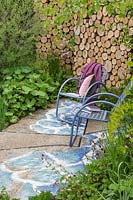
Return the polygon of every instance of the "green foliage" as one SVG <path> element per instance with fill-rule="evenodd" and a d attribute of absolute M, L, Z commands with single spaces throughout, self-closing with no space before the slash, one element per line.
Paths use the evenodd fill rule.
<path fill-rule="evenodd" d="M 6 120 L 6 115 L 5 117 L 6 110 L 6 106 L 3 98 L 1 96 L 0 98 L 0 131 L 2 131 L 6 126 L 7 125 Z"/>
<path fill-rule="evenodd" d="M 110 193 L 106 196 L 106 199 L 111 200 L 119 199 L 120 200 L 132 200 L 133 196 L 133 176 L 125 176 L 125 179 L 121 179 L 117 182 L 113 182 L 111 185 L 110 183 L 109 190 L 108 192 Z"/>
<path fill-rule="evenodd" d="M 127 61 L 126 63 L 130 69 L 130 72 L 133 76 L 133 61 Z M 133 59 L 133 54 L 131 54 L 131 59 Z"/>
<path fill-rule="evenodd" d="M 64 0 L 59 0 L 57 1 L 57 5 L 56 6 L 52 0 L 50 0 L 48 4 L 45 8 L 43 13 L 47 16 L 48 15 L 52 16 L 53 19 L 51 21 L 47 20 L 49 21 L 46 20 L 44 25 L 45 25 L 46 28 L 52 25 L 56 30 L 56 27 L 64 22 L 68 23 L 70 22 L 72 18 L 72 14 L 74 13 L 78 14 L 79 20 L 79 21 L 81 20 L 83 16 L 86 11 L 86 0 L 68 0 L 62 1 Z M 39 9 L 40 8 L 40 4 L 39 3 L 35 6 Z M 57 14 L 58 12 L 58 16 Z"/>
<path fill-rule="evenodd" d="M 11 199 L 10 197 L 6 191 L 4 187 L 0 192 L 0 200 L 20 200 L 15 198 Z"/>
<path fill-rule="evenodd" d="M 108 92 L 111 93 L 115 94 L 119 96 L 120 96 L 130 80 L 129 79 L 125 79 L 123 84 L 119 87 L 119 89 L 115 87 L 107 88 Z M 117 98 L 115 97 L 110 96 L 110 97 L 105 95 L 101 95 L 99 99 L 107 101 L 109 101 L 115 104 L 117 102 Z M 99 103 L 98 105 L 101 109 L 106 110 L 111 110 L 112 108 L 113 107 L 106 104 Z M 104 87 L 102 90 L 102 92 L 107 92 Z"/>
<path fill-rule="evenodd" d="M 35 111 L 36 109 L 41 108 L 46 108 L 48 104 L 54 102 L 57 97 L 57 94 L 59 87 L 67 78 L 72 76 L 72 72 L 68 70 L 64 67 L 62 70 L 60 62 L 59 57 L 53 55 L 49 55 L 48 58 L 42 61 L 36 61 L 35 67 L 16 67 L 18 68 L 12 67 L 2 68 L 0 71 L 0 92 L 2 96 L 0 103 L 0 118 L 2 118 L 0 122 L 0 131 L 8 124 L 17 122 L 19 118 L 20 118 Z M 71 85 L 71 91 L 73 88 Z M 6 106 L 6 111 L 5 109 Z"/>
<path fill-rule="evenodd" d="M 25 0 L 21 1 L 17 0 L 6 0 L 4 1 L 0 1 L 0 66 L 10 66 L 8 67 L 13 66 L 26 65 L 34 61 L 35 59 L 35 39 L 36 41 L 38 35 L 41 31 L 41 22 L 39 22 L 39 18 L 37 17 L 37 13 L 35 13 L 34 8 L 34 1 L 30 0 Z"/>
<path fill-rule="evenodd" d="M 91 165 L 87 165 L 84 171 L 83 172 L 79 172 L 76 177 L 71 177 L 66 187 L 62 187 L 59 194 L 58 193 L 57 197 L 62 200 L 68 199 L 66 200 L 70 200 L 78 199 L 76 200 L 85 199 L 94 200 L 98 199 L 100 200 L 100 196 L 98 192 L 98 191 L 101 192 L 102 190 L 106 190 L 111 181 L 108 178 L 108 165 L 109 165 L 106 159 L 99 159 L 101 160 L 97 160 L 93 161 Z"/>
<path fill-rule="evenodd" d="M 127 99 L 125 102 L 115 109 L 115 113 L 114 111 L 111 115 L 110 122 L 108 124 L 109 132 L 112 133 L 116 131 L 114 130 L 121 130 L 121 126 L 123 130 L 124 128 L 124 133 L 125 131 L 129 134 L 131 134 L 133 130 L 133 126 L 132 122 L 133 116 L 133 87 L 128 91 L 126 91 L 126 97 L 127 95 L 126 99 Z M 131 80 L 133 81 L 133 77 Z"/>
<path fill-rule="evenodd" d="M 91 165 L 87 165 L 84 171 L 85 172 L 82 172 L 78 173 L 76 177 L 72 177 L 70 178 L 66 187 L 61 187 L 59 194 L 57 195 L 57 199 L 63 200 L 67 199 L 68 200 L 75 200 L 75 199 L 79 200 L 83 199 L 88 200 L 86 199 L 93 200 L 105 200 L 103 199 L 110 200 L 131 200 L 133 196 L 133 175 L 125 175 L 123 179 L 122 177 L 121 179 L 120 174 L 114 172 L 111 168 L 111 163 L 109 162 L 109 158 L 105 155 L 98 160 L 93 161 Z"/>
<path fill-rule="evenodd" d="M 53 54 L 54 55 L 48 55 L 47 60 L 46 58 L 47 62 L 47 67 L 46 69 L 51 77 L 52 77 L 54 81 L 57 81 L 58 78 L 60 80 L 62 76 L 64 71 L 61 67 L 61 65 L 59 57 Z"/>
<path fill-rule="evenodd" d="M 2 80 L 1 84 L 2 96 L 5 100 L 5 103 L 7 107 L 7 110 L 5 114 L 6 116 L 7 121 L 11 123 L 15 123 L 19 118 L 33 112 L 34 111 L 38 108 L 46 108 L 47 106 L 47 101 L 51 102 L 49 97 L 53 92 L 54 94 L 56 86 L 58 86 L 58 82 L 53 82 L 53 80 L 49 75 L 49 74 L 44 71 L 40 70 L 37 70 L 31 67 L 18 67 L 17 69 L 13 68 L 7 68 L 2 70 Z"/>
<path fill-rule="evenodd" d="M 96 11 L 98 11 L 101 7 L 102 6 L 104 5 L 106 8 L 108 12 L 109 13 L 113 15 L 120 15 L 118 16 L 123 17 L 127 16 L 127 14 L 131 15 L 132 8 L 133 4 L 132 0 L 116 0 L 118 1 L 112 0 L 98 0 L 100 1 L 95 0 L 91 0 L 91 3 L 89 5 L 89 14 L 91 14 Z"/>
<path fill-rule="evenodd" d="M 86 0 L 68 0 L 62 1 L 64 0 L 58 0 L 56 5 L 55 6 L 54 1 L 50 0 L 45 8 L 43 12 L 45 14 L 46 18 L 47 19 L 47 16 L 51 16 L 51 19 L 49 18 L 44 22 L 44 26 L 47 30 L 52 26 L 54 32 L 57 28 L 57 27 L 64 23 L 69 24 L 72 22 L 73 18 L 73 14 L 77 14 L 78 17 L 77 24 L 75 25 L 79 26 L 81 21 L 82 21 L 84 14 L 88 14 L 90 16 L 94 13 L 101 9 L 102 6 L 105 6 L 108 13 L 114 16 L 118 15 L 120 17 L 132 16 L 132 12 L 133 2 L 132 0 L 108 0 L 110 1 L 104 0 L 98 0 L 100 1 L 94 0 L 88 1 L 88 5 Z M 128 27 L 124 26 L 123 27 L 122 36 L 118 39 L 120 40 L 116 42 L 123 43 L 128 46 L 132 47 L 133 43 L 133 40 L 131 35 L 130 35 Z M 61 28 L 60 31 L 58 29 L 58 35 L 56 39 L 64 38 L 67 35 L 62 30 Z M 35 6 L 39 9 L 41 9 L 41 7 L 39 3 Z M 72 35 L 72 39 L 73 41 L 73 37 Z"/>
<path fill-rule="evenodd" d="M 130 167 L 132 165 L 133 161 L 133 137 L 133 125 L 132 121 L 133 117 L 133 86 L 130 91 L 127 91 L 127 99 L 125 102 L 115 109 L 115 110 L 111 115 L 109 124 L 108 122 L 109 138 L 109 142 L 110 146 L 107 146 L 111 159 L 112 157 L 112 162 L 114 166 L 114 168 L 117 168 L 119 164 L 119 163 L 123 162 L 128 163 L 128 167 Z M 117 138 L 116 136 L 117 134 Z"/>
<path fill-rule="evenodd" d="M 47 192 L 43 192 L 38 195 L 31 197 L 27 198 L 30 200 L 56 200 L 50 192 L 49 191 Z M 8 194 L 5 189 L 2 189 L 0 192 L 0 200 L 19 200 L 21 199 L 17 199 L 15 198 L 11 199 L 9 195 Z"/>
<path fill-rule="evenodd" d="M 49 192 L 43 192 L 38 195 L 31 197 L 29 197 L 29 200 L 54 200 L 55 199 L 52 194 L 48 191 Z"/>
<path fill-rule="evenodd" d="M 62 83 L 67 79 L 73 77 L 73 75 L 72 70 L 66 68 L 66 66 L 62 66 L 60 59 L 57 55 L 53 54 L 50 54 L 45 60 L 44 58 L 41 62 L 40 60 L 36 62 L 36 68 L 39 69 L 37 68 L 47 71 L 54 81 L 57 82 L 57 81 L 59 82 L 59 86 L 61 86 Z M 65 92 L 67 91 L 72 92 L 76 91 L 77 87 L 77 83 L 76 82 L 72 82 L 69 84 L 67 84 L 63 91 Z M 55 99 L 56 99 L 57 96 L 56 96 L 54 97 L 52 98 Z M 57 90 L 58 92 L 58 87 Z"/>

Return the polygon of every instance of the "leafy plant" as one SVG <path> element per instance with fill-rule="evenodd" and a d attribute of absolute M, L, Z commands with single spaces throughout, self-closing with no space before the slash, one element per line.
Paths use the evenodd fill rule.
<path fill-rule="evenodd" d="M 36 68 L 38 69 L 39 67 L 39 69 L 47 71 L 54 81 L 57 82 L 57 81 L 59 82 L 59 86 L 61 86 L 62 83 L 67 79 L 74 76 L 73 75 L 73 74 L 71 70 L 66 68 L 66 66 L 62 66 L 60 59 L 57 55 L 53 54 L 49 54 L 48 57 L 42 60 L 37 61 L 36 64 Z M 64 89 L 64 92 L 69 91 L 69 92 L 73 92 L 76 91 L 77 87 L 77 83 L 76 85 L 75 82 L 71 82 L 69 85 L 68 83 Z M 57 93 L 58 91 L 58 86 L 57 88 Z M 54 100 L 56 97 L 55 95 Z"/>
<path fill-rule="evenodd" d="M 39 13 L 35 12 L 34 5 L 34 1 L 28 0 L 18 1 L 20 0 L 8 0 L 4 1 L 0 1 L 0 54 L 0 66 L 6 67 L 9 66 L 13 66 L 26 65 L 32 63 L 36 59 L 35 46 L 35 42 L 39 33 L 41 33 L 41 23 L 39 20 L 38 14 Z"/>
<path fill-rule="evenodd" d="M 123 84 L 119 87 L 119 91 L 118 88 L 115 87 L 107 88 L 108 92 L 111 93 L 115 94 L 119 96 L 120 96 L 130 80 L 129 79 L 125 79 Z M 116 103 L 117 101 L 117 99 L 116 98 L 111 96 L 109 97 L 105 96 L 107 95 L 102 95 L 101 94 L 100 99 L 107 101 L 111 101 L 109 102 Z M 108 106 L 109 105 L 99 103 L 98 106 L 102 109 L 108 110 L 113 108 L 112 107 Z M 106 92 L 105 87 L 104 89 L 103 87 L 102 92 Z"/>
<path fill-rule="evenodd" d="M 16 123 L 19 118 L 24 116 L 33 112 L 38 108 L 46 108 L 48 103 L 54 102 L 57 97 L 57 94 L 59 86 L 61 85 L 64 80 L 71 76 L 72 76 L 72 72 L 68 71 L 65 67 L 61 69 L 60 58 L 54 55 L 49 55 L 47 59 L 43 60 L 43 62 L 36 62 L 36 67 L 30 67 L 26 66 L 20 67 L 14 68 L 16 67 L 9 67 L 1 69 L 1 81 L 0 89 L 2 97 L 5 99 L 5 104 L 7 108 L 5 114 L 7 122 L 12 123 Z M 71 84 L 71 90 L 74 88 Z"/>
<path fill-rule="evenodd" d="M 47 106 L 47 101 L 51 99 L 49 97 L 52 93 L 54 94 L 56 86 L 58 86 L 58 82 L 53 82 L 53 80 L 49 75 L 49 74 L 44 71 L 40 70 L 37 70 L 31 67 L 18 67 L 17 69 L 13 68 L 7 68 L 3 70 L 2 71 L 2 80 L 1 85 L 2 95 L 5 100 L 5 103 L 7 107 L 7 110 L 5 114 L 8 122 L 13 123 L 14 123 L 21 117 L 33 112 L 34 111 L 38 108 L 43 107 L 41 108 L 46 108 Z"/>
<path fill-rule="evenodd" d="M 47 59 L 48 65 L 47 70 L 54 80 L 56 81 L 58 77 L 60 80 L 60 76 L 62 76 L 63 72 L 62 73 L 63 69 L 61 69 L 61 65 L 59 57 L 58 57 L 55 55 L 48 55 Z"/>
<path fill-rule="evenodd" d="M 110 134 L 109 136 L 109 140 L 108 151 L 113 164 L 114 169 L 118 168 L 119 163 L 123 162 L 128 163 L 128 167 L 131 171 L 131 166 L 133 162 L 133 153 L 132 155 L 133 149 L 133 125 L 132 121 L 133 117 L 133 98 L 132 100 L 133 94 L 133 86 L 130 91 L 127 91 L 127 99 L 123 104 L 116 108 L 114 112 L 111 115 L 110 121 L 108 125 L 108 129 Z"/>
<path fill-rule="evenodd" d="M 127 16 L 127 14 L 132 15 L 131 13 L 133 2 L 130 0 L 125 0 L 127 1 L 122 0 L 114 1 L 116 0 L 112 0 L 106 1 L 108 0 L 103 0 L 95 1 L 97 0 L 92 0 L 89 5 L 89 13 L 88 13 L 89 15 L 96 11 L 98 11 L 101 7 L 103 5 L 105 6 L 108 12 L 109 13 L 113 15 L 120 15 L 118 16 L 123 17 Z"/>
<path fill-rule="evenodd" d="M 114 199 L 125 200 L 131 200 L 133 197 L 133 175 L 125 175 L 125 177 L 124 178 L 120 178 L 119 175 L 119 171 L 120 165 L 118 168 L 118 174 L 116 174 L 118 177 L 117 181 L 111 181 L 113 182 L 109 185 L 109 189 L 108 193 L 110 194 L 107 194 L 106 199 L 110 200 Z M 121 166 L 124 163 L 120 163 Z"/>
<path fill-rule="evenodd" d="M 4 98 L 3 100 L 1 96 L 0 98 L 0 131 L 2 131 L 6 126 L 7 125 L 6 120 L 6 116 L 5 115 L 6 111 L 6 107 L 4 102 Z"/>
<path fill-rule="evenodd" d="M 31 197 L 29 197 L 29 200 L 55 200 L 55 199 L 52 194 L 48 191 L 49 192 L 43 192 L 38 195 Z"/>
<path fill-rule="evenodd" d="M 118 1 L 112 0 L 98 0 L 100 1 L 94 0 L 89 1 L 83 0 L 58 0 L 55 5 L 55 1 L 49 0 L 47 4 L 44 9 L 44 13 L 46 18 L 47 19 L 47 15 L 52 17 L 47 20 L 46 20 L 45 19 L 44 26 L 47 30 L 51 29 L 51 25 L 53 31 L 56 31 L 58 26 L 62 25 L 63 23 L 68 24 L 72 23 L 73 18 L 73 14 L 77 14 L 77 22 L 76 26 L 78 27 L 80 24 L 83 18 L 84 14 L 88 14 L 90 16 L 94 13 L 95 13 L 101 9 L 101 7 L 105 6 L 108 13 L 114 16 L 118 15 L 120 17 L 132 16 L 132 10 L 133 4 L 132 0 L 116 0 Z M 123 26 L 123 33 L 121 38 L 120 39 L 119 43 L 123 42 L 127 45 L 131 47 L 132 47 L 133 43 L 132 42 L 132 36 L 131 36 L 127 27 Z M 56 38 L 57 40 L 61 38 L 61 37 L 66 39 L 67 41 L 67 38 L 63 31 L 60 29 Z M 38 9 L 42 8 L 40 4 L 39 3 L 35 5 Z M 71 37 L 72 41 L 73 41 L 73 36 Z"/>
<path fill-rule="evenodd" d="M 20 200 L 15 198 L 11 199 L 10 197 L 6 191 L 4 187 L 0 192 L 0 200 Z"/>

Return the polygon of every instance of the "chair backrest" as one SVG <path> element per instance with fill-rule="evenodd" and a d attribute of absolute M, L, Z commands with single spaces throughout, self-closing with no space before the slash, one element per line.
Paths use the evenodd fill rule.
<path fill-rule="evenodd" d="M 94 79 L 96 80 L 92 80 L 92 83 L 96 82 L 94 81 L 99 81 L 103 83 L 104 83 L 107 77 L 107 71 L 103 65 L 98 63 L 92 62 L 93 63 L 86 64 L 84 68 L 82 69 L 79 83 L 78 90 L 78 92 L 82 84 L 86 77 L 87 77 L 92 74 L 96 75 L 95 76 Z"/>
<path fill-rule="evenodd" d="M 131 80 L 126 87 L 120 96 L 116 104 L 116 106 L 121 104 L 125 99 L 127 95 L 126 96 L 126 91 L 130 90 L 133 86 L 133 81 Z"/>

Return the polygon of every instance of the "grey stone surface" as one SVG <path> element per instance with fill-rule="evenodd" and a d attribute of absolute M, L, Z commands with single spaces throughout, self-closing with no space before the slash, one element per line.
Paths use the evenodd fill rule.
<path fill-rule="evenodd" d="M 2 132 L 0 134 L 0 162 L 9 158 L 12 157 L 23 154 L 23 153 L 31 151 L 31 149 L 43 149 L 51 152 L 57 150 L 61 149 L 61 150 L 65 149 L 70 148 L 68 144 L 69 144 L 69 136 L 67 135 L 60 135 L 44 134 L 40 134 L 33 131 L 28 127 L 32 124 L 35 124 L 37 120 L 41 119 L 49 109 L 45 110 L 39 110 L 32 115 L 22 118 L 18 123 L 11 125 Z M 93 133 L 99 131 L 104 130 L 106 125 L 105 123 L 102 123 L 90 121 L 87 128 L 87 133 Z M 78 141 L 78 139 L 77 139 L 73 148 L 77 147 Z M 53 105 L 49 108 L 53 108 L 56 106 L 54 105 Z"/>
<path fill-rule="evenodd" d="M 24 193 L 27 197 L 30 193 L 34 196 L 34 192 L 28 182 L 28 178 L 32 180 L 33 177 L 30 177 L 29 165 L 27 169 L 24 173 L 16 165 L 11 167 L 11 158 L 16 159 L 23 165 L 23 161 L 25 164 L 25 159 L 22 159 L 29 154 L 36 154 L 46 152 L 51 155 L 50 156 L 59 151 L 60 154 L 71 154 L 72 150 L 81 152 L 79 151 L 83 148 L 77 148 L 79 139 L 79 135 L 77 138 L 75 143 L 73 147 L 69 147 L 69 141 L 70 137 L 69 135 L 53 134 L 49 134 L 44 132 L 42 133 L 38 133 L 34 130 L 30 128 L 30 125 L 35 124 L 41 119 L 45 119 L 46 115 L 45 115 L 48 110 L 39 110 L 32 115 L 22 118 L 18 123 L 11 125 L 2 132 L 0 132 L 0 167 L 1 165 L 0 172 L 2 177 L 2 181 L 7 184 L 7 190 L 11 197 L 16 197 L 21 196 L 22 200 L 28 200 L 24 197 Z M 98 132 L 105 129 L 106 124 L 92 121 L 89 121 L 87 129 L 87 134 Z M 9 171 L 2 171 L 2 166 L 6 167 L 12 173 L 13 177 L 21 172 L 20 179 L 22 178 L 22 182 L 27 179 L 27 183 L 25 185 L 21 183 L 15 179 L 11 180 L 6 173 Z M 87 139 L 83 138 L 81 145 L 82 145 L 84 149 L 84 145 L 88 147 L 88 143 Z M 38 162 L 35 168 L 35 172 L 32 168 L 35 174 L 38 174 L 38 170 L 42 170 L 43 165 L 38 168 L 36 168 L 38 166 Z M 91 134 L 88 142 L 96 138 Z M 61 133 L 64 133 L 64 128 L 62 125 L 61 129 Z M 91 157 L 91 152 L 88 152 L 89 159 Z M 77 159 L 78 154 L 73 153 Z M 60 129 L 56 124 L 55 129 Z M 70 128 L 66 127 L 67 128 L 69 133 Z M 91 143 L 89 147 L 91 151 Z M 51 124 L 50 122 L 49 127 L 50 129 Z M 45 124 L 43 124 L 46 131 Z M 10 185 L 10 181 L 14 181 L 11 183 Z M 55 115 L 52 113 L 53 117 Z M 71 160 L 71 156 L 69 159 Z M 35 160 L 37 159 L 39 158 L 35 158 Z M 58 131 L 55 132 L 58 133 Z M 9 184 L 8 181 L 6 181 L 9 180 Z M 29 164 L 29 159 L 28 162 Z"/>

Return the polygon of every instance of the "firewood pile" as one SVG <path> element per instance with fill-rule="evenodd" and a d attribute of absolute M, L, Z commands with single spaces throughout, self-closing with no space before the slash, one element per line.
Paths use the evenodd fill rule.
<path fill-rule="evenodd" d="M 77 26 L 78 15 L 74 14 L 71 23 L 65 23 L 57 27 L 57 29 L 52 31 L 49 27 L 49 33 L 45 35 L 40 36 L 36 45 L 37 51 L 41 57 L 46 57 L 49 53 L 53 52 L 61 56 L 62 60 L 62 64 L 66 64 L 70 69 L 71 67 L 75 76 L 79 76 L 83 67 L 87 63 L 92 61 L 100 63 L 104 65 L 108 72 L 108 77 L 105 84 L 109 87 L 116 86 L 118 88 L 123 81 L 123 79 L 131 77 L 130 71 L 126 64 L 126 60 L 131 60 L 130 56 L 131 54 L 131 48 L 127 47 L 121 42 L 121 38 L 124 34 L 123 25 L 128 27 L 130 34 L 133 34 L 133 17 L 120 18 L 117 16 L 113 17 L 108 15 L 104 6 L 100 11 L 90 17 L 90 18 L 85 14 L 81 24 Z M 65 38 L 59 40 L 56 44 L 53 42 L 55 37 L 61 29 L 65 34 Z M 74 51 L 69 47 L 68 42 L 74 36 L 75 38 Z M 41 0 L 43 7 L 47 6 L 47 0 Z M 42 21 L 43 20 L 43 16 L 41 16 Z M 49 18 L 48 16 L 47 21 Z"/>

